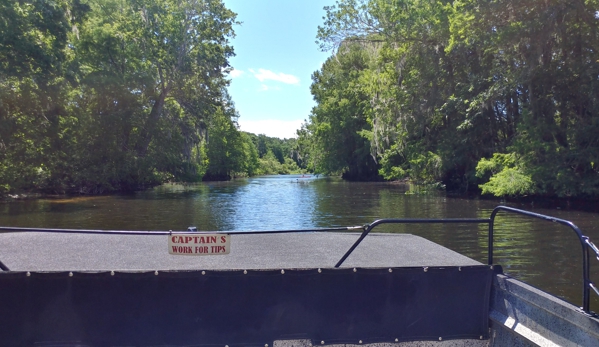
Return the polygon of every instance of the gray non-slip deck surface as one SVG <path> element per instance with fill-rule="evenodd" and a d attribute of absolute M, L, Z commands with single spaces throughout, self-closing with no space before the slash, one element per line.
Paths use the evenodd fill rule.
<path fill-rule="evenodd" d="M 282 234 L 231 235 L 231 252 L 227 255 L 208 255 L 204 256 L 172 255 L 168 253 L 168 240 L 166 235 L 145 235 L 141 236 L 119 235 L 100 235 L 32 233 L 0 233 L 0 259 L 11 271 L 93 271 L 116 270 L 175 270 L 192 269 L 201 270 L 224 269 L 273 269 L 296 268 L 332 268 L 358 238 L 359 233 L 330 233 L 316 232 L 312 233 Z M 369 234 L 341 267 L 403 267 L 426 266 L 461 266 L 482 265 L 477 262 L 423 238 L 408 234 Z"/>

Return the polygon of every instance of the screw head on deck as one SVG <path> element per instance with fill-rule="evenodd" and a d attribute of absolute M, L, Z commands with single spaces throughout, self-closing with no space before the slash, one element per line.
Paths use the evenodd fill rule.
<path fill-rule="evenodd" d="M 319 267 L 318 272 L 318 273 L 322 273 L 322 271 Z"/>
<path fill-rule="evenodd" d="M 247 270 L 244 270 L 243 273 L 246 274 L 247 274 Z"/>
<path fill-rule="evenodd" d="M 69 277 L 73 277 L 73 272 L 69 272 Z"/>
<path fill-rule="evenodd" d="M 323 341 L 321 341 L 321 343 L 323 346 L 325 342 Z"/>
<path fill-rule="evenodd" d="M 28 271 L 26 274 L 27 277 L 30 277 L 31 275 L 30 271 L 29 273 Z"/>
<path fill-rule="evenodd" d="M 359 340 L 359 343 L 362 344 L 363 343 L 362 340 Z"/>
<path fill-rule="evenodd" d="M 270 345 L 266 344 L 265 343 L 265 347 L 268 347 Z"/>
<path fill-rule="evenodd" d="M 460 271 L 462 271 L 462 268 L 460 267 L 457 269 Z"/>
<path fill-rule="evenodd" d="M 357 269 L 355 268 L 353 268 L 353 272 L 357 272 Z"/>
<path fill-rule="evenodd" d="M 156 271 L 153 273 L 157 276 L 159 274 L 158 271 Z"/>
<path fill-rule="evenodd" d="M 285 274 L 285 271 L 283 270 L 281 270 L 281 274 Z"/>
<path fill-rule="evenodd" d="M 388 270 L 390 273 L 393 272 L 392 268 L 389 268 Z"/>
<path fill-rule="evenodd" d="M 399 339 L 397 338 L 395 338 L 395 342 L 399 342 Z"/>
<path fill-rule="evenodd" d="M 439 337 L 439 341 L 442 341 L 442 337 Z"/>
<path fill-rule="evenodd" d="M 493 265 L 490 265 L 490 269 L 492 270 L 493 269 Z"/>
<path fill-rule="evenodd" d="M 204 271 L 202 271 L 201 274 L 204 275 L 207 273 Z"/>
<path fill-rule="evenodd" d="M 112 270 L 110 273 L 111 276 L 114 276 L 115 274 L 114 270 L 113 272 Z"/>
<path fill-rule="evenodd" d="M 428 267 L 424 267 L 424 272 L 428 272 Z"/>
<path fill-rule="evenodd" d="M 483 338 L 482 334 L 480 337 L 481 341 Z"/>

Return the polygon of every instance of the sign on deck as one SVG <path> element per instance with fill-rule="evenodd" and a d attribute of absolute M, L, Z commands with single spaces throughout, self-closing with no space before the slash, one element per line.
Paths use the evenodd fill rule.
<path fill-rule="evenodd" d="M 178 234 L 174 233 L 168 236 L 168 243 L 169 253 L 175 255 L 205 255 L 230 254 L 230 234 L 201 234 L 195 235 L 187 233 L 188 234 Z"/>

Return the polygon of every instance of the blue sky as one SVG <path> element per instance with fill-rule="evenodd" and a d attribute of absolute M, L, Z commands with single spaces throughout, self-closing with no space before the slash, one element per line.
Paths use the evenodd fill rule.
<path fill-rule="evenodd" d="M 324 13 L 323 7 L 334 4 L 334 0 L 223 0 L 226 6 L 238 14 L 237 20 L 243 23 L 235 27 L 236 37 L 231 41 L 237 55 L 229 61 L 235 70 L 230 74 L 231 82 L 229 90 L 240 116 L 239 121 L 241 130 L 273 137 L 287 138 L 295 137 L 295 131 L 309 115 L 314 103 L 310 92 L 311 76 L 314 71 L 318 70 L 329 56 L 331 52 L 321 52 L 315 42 L 318 25 L 322 25 Z"/>

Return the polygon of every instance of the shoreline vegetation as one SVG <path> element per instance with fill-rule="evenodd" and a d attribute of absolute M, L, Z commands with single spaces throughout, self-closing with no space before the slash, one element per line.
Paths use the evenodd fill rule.
<path fill-rule="evenodd" d="M 234 100 L 228 94 L 230 59 L 235 54 L 230 42 L 238 23 L 236 15 L 219 0 L 180 1 L 176 0 L 26 0 L 0 3 L 0 197 L 71 195 L 98 195 L 135 191 L 168 182 L 197 182 L 259 175 L 315 172 L 354 181 L 412 182 L 414 195 L 441 188 L 450 195 L 519 201 L 534 206 L 550 200 L 563 207 L 593 205 L 599 200 L 599 62 L 599 26 L 597 22 L 599 2 L 590 1 L 573 6 L 564 1 L 542 2 L 460 0 L 440 2 L 420 1 L 341 0 L 329 7 L 316 36 L 321 50 L 331 52 L 330 58 L 312 76 L 311 92 L 316 104 L 294 139 L 280 139 L 239 131 Z"/>

